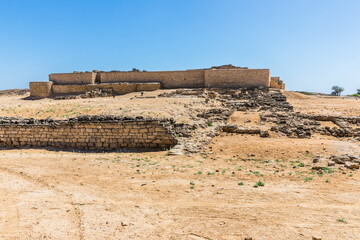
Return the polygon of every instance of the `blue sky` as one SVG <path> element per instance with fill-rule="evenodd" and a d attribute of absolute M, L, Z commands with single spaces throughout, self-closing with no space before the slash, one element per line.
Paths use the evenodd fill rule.
<path fill-rule="evenodd" d="M 355 92 L 360 86 L 360 0 L 167 0 L 0 0 L 0 89 L 27 88 L 30 81 L 47 81 L 49 73 L 100 70 L 129 70 L 134 67 L 147 70 L 177 70 L 207 67 L 224 64 L 230 64 L 252 68 L 270 68 L 273 76 L 281 76 L 290 90 L 302 90 L 324 92 L 330 92 L 331 86 L 336 85 L 343 86 L 348 94 Z"/>

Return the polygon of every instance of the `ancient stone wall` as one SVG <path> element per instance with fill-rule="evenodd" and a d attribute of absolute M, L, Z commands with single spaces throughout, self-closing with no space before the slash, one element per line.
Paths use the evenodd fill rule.
<path fill-rule="evenodd" d="M 261 86 L 267 88 L 270 86 L 270 73 L 269 69 L 228 69 L 224 70 L 218 69 L 211 69 L 209 70 L 205 70 L 205 87 L 210 88 L 256 88 Z"/>
<path fill-rule="evenodd" d="M 96 77 L 97 73 L 91 72 L 83 72 L 79 73 L 62 73 L 50 74 L 49 77 L 49 81 L 51 81 L 56 85 L 60 85 L 73 84 L 71 85 L 78 84 L 94 84 L 95 82 Z"/>
<path fill-rule="evenodd" d="M 34 98 L 45 98 L 51 96 L 52 92 L 52 88 L 53 84 L 52 82 L 30 82 L 30 96 Z"/>
<path fill-rule="evenodd" d="M 281 79 L 280 81 L 280 77 L 271 77 L 270 86 L 272 88 L 285 89 L 285 84 Z"/>
<path fill-rule="evenodd" d="M 65 94 L 80 94 L 92 91 L 96 89 L 109 90 L 113 93 L 118 94 L 123 94 L 138 91 L 151 91 L 161 88 L 165 89 L 188 88 L 256 88 L 261 87 L 268 88 L 271 86 L 283 89 L 285 86 L 282 81 L 273 79 L 270 83 L 270 69 L 251 69 L 236 67 L 229 65 L 224 66 L 214 67 L 210 69 L 204 69 L 180 71 L 158 71 L 152 72 L 142 71 L 120 72 L 122 71 L 102 72 L 98 71 L 90 72 L 79 72 L 59 74 L 50 74 L 49 78 L 53 85 L 50 91 L 56 95 Z M 39 91 L 40 85 L 30 84 L 32 96 L 50 96 L 49 91 L 45 92 L 45 85 L 40 86 L 44 89 Z"/>
<path fill-rule="evenodd" d="M 70 148 L 90 150 L 113 150 L 121 148 L 169 148 L 175 145 L 177 142 L 172 133 L 170 120 L 166 120 L 135 118 L 124 118 L 109 116 L 84 116 L 67 120 L 42 120 L 26 119 L 22 120 L 11 118 L 4 118 L 0 119 L 0 147 L 51 147 L 63 149 Z"/>
<path fill-rule="evenodd" d="M 163 88 L 200 88 L 204 87 L 204 70 L 189 70 L 185 71 L 168 71 L 146 72 L 100 72 L 100 82 L 103 83 L 130 82 L 160 82 Z"/>
<path fill-rule="evenodd" d="M 53 92 L 55 95 L 72 94 L 79 94 L 95 90 L 96 89 L 100 89 L 111 92 L 117 94 L 124 94 L 132 92 L 143 91 L 152 91 L 156 90 L 160 88 L 160 83 L 152 82 L 154 83 L 123 83 L 101 84 L 78 85 L 53 85 Z"/>

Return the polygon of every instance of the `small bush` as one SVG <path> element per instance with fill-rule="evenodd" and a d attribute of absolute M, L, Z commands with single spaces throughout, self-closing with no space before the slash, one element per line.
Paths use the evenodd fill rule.
<path fill-rule="evenodd" d="M 265 183 L 261 181 L 259 181 L 252 186 L 255 188 L 266 186 L 265 185 Z"/>
<path fill-rule="evenodd" d="M 344 219 L 342 218 L 341 218 L 336 220 L 339 222 L 346 223 L 348 222 Z"/>
<path fill-rule="evenodd" d="M 313 180 L 313 177 L 305 177 L 304 180 L 306 182 Z"/>

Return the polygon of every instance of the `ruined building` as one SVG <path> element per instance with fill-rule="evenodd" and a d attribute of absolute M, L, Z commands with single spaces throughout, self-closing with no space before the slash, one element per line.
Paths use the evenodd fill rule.
<path fill-rule="evenodd" d="M 31 97 L 38 98 L 44 98 L 56 95 L 76 94 L 80 94 L 98 89 L 110 91 L 115 94 L 122 94 L 139 91 L 150 91 L 158 89 L 195 88 L 228 88 L 232 89 L 243 88 L 274 88 L 285 89 L 285 84 L 277 77 L 270 77 L 270 69 L 252 69 L 237 67 L 230 65 L 225 65 L 221 66 L 206 69 L 202 69 L 179 71 L 140 71 L 136 69 L 128 72 L 122 71 L 113 71 L 107 72 L 99 71 L 85 72 L 63 73 L 49 74 L 49 82 L 31 82 L 30 87 Z"/>

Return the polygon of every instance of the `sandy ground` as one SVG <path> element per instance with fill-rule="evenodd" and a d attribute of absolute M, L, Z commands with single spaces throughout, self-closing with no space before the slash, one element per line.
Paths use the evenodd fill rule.
<path fill-rule="evenodd" d="M 284 91 L 285 94 L 288 98 L 289 103 L 295 107 L 295 111 L 297 111 L 308 114 L 334 115 L 337 116 L 360 116 L 360 97 L 343 97 L 321 96 L 309 96 L 299 93 L 294 92 Z"/>
<path fill-rule="evenodd" d="M 167 152 L 140 152 L 104 153 L 53 151 L 42 149 L 24 149 L 0 150 L 0 239 L 192 239 L 196 240 L 217 239 L 243 239 L 250 236 L 257 240 L 273 239 L 288 240 L 310 239 L 315 235 L 327 240 L 349 239 L 358 240 L 360 235 L 360 171 L 338 170 L 320 175 L 312 171 L 310 164 L 313 156 L 350 153 L 360 154 L 360 143 L 349 140 L 317 136 L 311 139 L 291 139 L 282 137 L 260 138 L 256 136 L 223 134 L 213 139 L 210 148 L 212 153 L 208 155 L 182 156 L 166 156 Z M 132 112 L 146 111 L 150 114 L 164 113 L 173 116 L 174 109 L 179 109 L 185 122 L 190 120 L 183 104 L 195 104 L 202 99 L 131 99 L 124 97 L 58 101 L 51 100 L 25 101 L 18 96 L 3 97 L 0 115 L 32 117 L 38 111 L 37 117 L 51 116 L 60 118 L 68 110 L 77 108 L 70 112 L 71 116 L 79 114 L 122 113 L 118 108 L 127 109 L 137 106 Z M 348 105 L 348 99 L 331 99 L 315 98 L 311 100 L 306 99 L 288 99 L 301 111 L 301 101 L 312 102 L 310 111 L 316 111 L 316 101 L 350 115 L 359 110 L 354 104 Z M 254 113 L 245 114 L 235 113 L 230 120 L 237 124 L 257 124 L 258 115 Z M 261 180 L 266 186 L 256 188 L 252 186 Z M 320 104 L 319 113 L 324 110 Z"/>
<path fill-rule="evenodd" d="M 180 98 L 151 98 L 165 92 L 171 92 L 174 90 L 160 90 L 152 92 L 145 92 L 142 99 L 140 93 L 132 93 L 115 97 L 80 99 L 58 100 L 51 99 L 29 100 L 23 100 L 29 95 L 15 96 L 0 96 L 0 116 L 31 118 L 56 118 L 58 119 L 74 117 L 81 115 L 96 115 L 100 114 L 109 115 L 132 116 L 139 116 L 159 118 L 168 118 L 173 117 L 179 122 L 187 122 L 191 121 L 191 111 L 189 111 L 189 104 L 193 108 L 203 108 L 204 98 L 192 98 L 188 97 Z"/>

